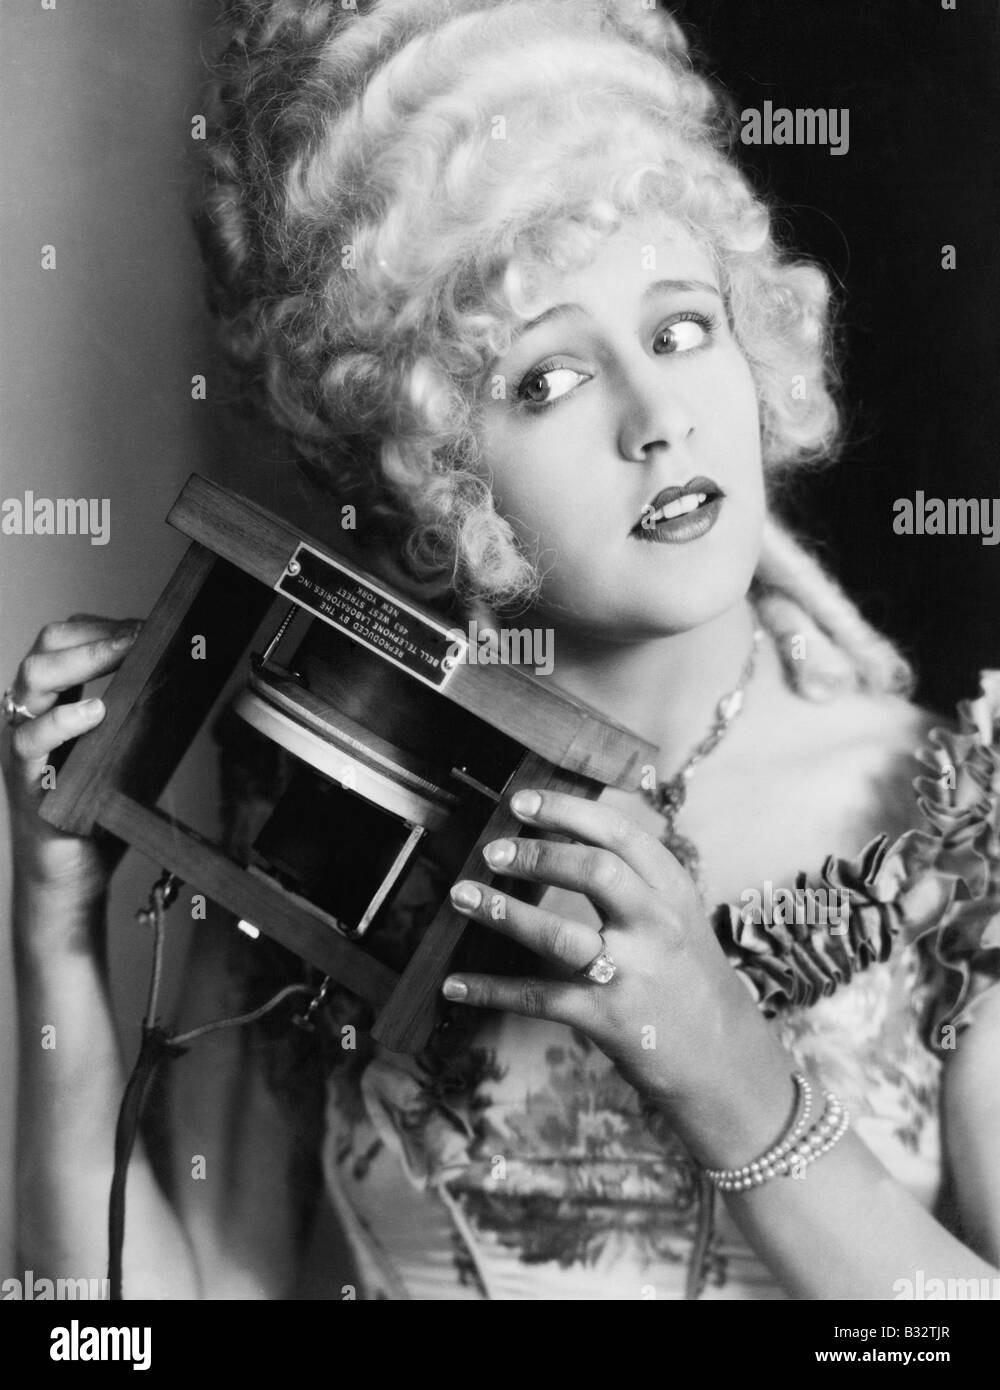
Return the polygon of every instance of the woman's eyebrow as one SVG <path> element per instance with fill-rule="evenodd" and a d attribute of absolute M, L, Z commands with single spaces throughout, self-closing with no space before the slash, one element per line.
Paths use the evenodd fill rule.
<path fill-rule="evenodd" d="M 658 292 L 684 292 L 699 291 L 708 292 L 721 299 L 721 293 L 718 287 L 708 282 L 696 279 L 663 279 L 650 283 L 643 292 L 642 299 L 646 299 L 651 295 Z M 550 307 L 534 318 L 523 324 L 514 334 L 514 341 L 528 331 L 558 315 L 568 313 L 583 314 L 589 316 L 589 312 L 581 305 L 574 303 L 566 303 Z"/>

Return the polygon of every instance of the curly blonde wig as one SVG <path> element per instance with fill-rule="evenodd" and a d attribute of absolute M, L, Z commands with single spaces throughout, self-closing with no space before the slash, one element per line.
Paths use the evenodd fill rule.
<path fill-rule="evenodd" d="M 627 217 L 660 213 L 705 245 L 717 267 L 737 337 L 758 383 L 765 461 L 770 469 L 829 454 L 837 418 L 826 384 L 826 280 L 816 267 L 784 257 L 771 235 L 769 214 L 726 154 L 730 125 L 716 92 L 690 68 L 681 31 L 667 15 L 636 0 L 394 0 L 344 9 L 338 0 L 237 0 L 229 6 L 228 40 L 219 60 L 209 155 L 213 175 L 202 214 L 225 341 L 276 419 L 331 487 L 361 499 L 369 516 L 397 522 L 416 572 L 448 569 L 489 602 L 517 598 L 531 582 L 508 528 L 494 510 L 474 431 L 477 393 L 544 273 L 580 267 Z"/>
<path fill-rule="evenodd" d="M 681 29 L 664 10 L 629 0 L 227 0 L 210 106 L 209 175 L 198 219 L 223 340 L 247 387 L 291 438 L 308 474 L 338 499 L 356 504 L 368 545 L 392 551 L 412 577 L 498 609 L 525 604 L 537 590 L 541 576 L 495 507 L 477 436 L 477 410 L 490 373 L 547 277 L 581 267 L 626 219 L 660 220 L 693 236 L 716 266 L 731 325 L 757 384 L 764 464 L 771 481 L 791 466 L 832 457 L 838 429 L 828 317 L 829 285 L 821 270 L 777 245 L 771 214 L 730 158 L 736 123 L 723 97 L 692 66 Z M 816 590 L 815 562 L 806 563 L 810 593 Z"/>

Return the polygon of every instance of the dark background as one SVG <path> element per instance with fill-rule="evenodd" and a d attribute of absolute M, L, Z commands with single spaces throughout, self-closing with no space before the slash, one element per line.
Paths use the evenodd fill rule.
<path fill-rule="evenodd" d="M 840 286 L 847 444 L 837 466 L 795 480 L 785 510 L 789 520 L 818 542 L 821 554 L 873 622 L 893 636 L 918 666 L 920 701 L 939 709 L 975 692 L 978 668 L 1000 662 L 1000 546 L 985 546 L 977 536 L 896 536 L 892 503 L 923 488 L 926 496 L 1000 498 L 1000 99 L 1000 9 L 995 0 L 959 0 L 953 12 L 930 0 L 680 0 L 671 6 L 708 68 L 732 94 L 738 107 L 850 108 L 850 150 L 836 157 L 821 146 L 740 146 L 756 187 L 778 199 L 793 244 L 823 264 Z M 956 246 L 957 269 L 941 269 L 943 244 Z"/>

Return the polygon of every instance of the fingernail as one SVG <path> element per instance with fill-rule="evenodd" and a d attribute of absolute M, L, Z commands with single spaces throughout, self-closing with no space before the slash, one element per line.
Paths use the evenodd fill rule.
<path fill-rule="evenodd" d="M 470 910 L 479 906 L 481 899 L 481 892 L 474 884 L 464 881 L 456 884 L 450 889 L 450 897 L 456 907 Z"/>
<path fill-rule="evenodd" d="M 500 867 L 510 864 L 516 853 L 516 847 L 513 841 L 502 839 L 489 843 L 483 850 L 483 856 L 492 867 Z"/>
<path fill-rule="evenodd" d="M 516 814 L 524 816 L 535 816 L 541 808 L 541 797 L 536 791 L 519 791 L 511 798 L 511 808 Z"/>
<path fill-rule="evenodd" d="M 460 980 L 452 978 L 448 978 L 444 983 L 442 987 L 442 993 L 447 999 L 454 1000 L 460 1000 L 466 998 L 468 994 L 468 988 L 466 984 Z"/>
<path fill-rule="evenodd" d="M 104 705 L 102 700 L 98 698 L 91 698 L 81 703 L 80 711 L 83 718 L 88 719 L 92 719 L 97 717 L 104 712 Z"/>
<path fill-rule="evenodd" d="M 114 648 L 121 649 L 132 643 L 138 635 L 141 624 L 133 622 L 122 626 L 117 629 L 111 643 Z"/>

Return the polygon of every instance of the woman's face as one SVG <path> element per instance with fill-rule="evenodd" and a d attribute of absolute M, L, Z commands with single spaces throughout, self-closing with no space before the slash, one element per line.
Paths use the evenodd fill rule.
<path fill-rule="evenodd" d="M 708 258 L 687 235 L 630 224 L 607 239 L 589 267 L 551 281 L 540 318 L 531 321 L 492 367 L 493 381 L 502 376 L 505 396 L 483 404 L 480 435 L 498 509 L 542 568 L 543 584 L 535 615 L 555 627 L 568 625 L 622 642 L 689 629 L 723 613 L 746 594 L 756 565 L 765 506 L 757 399 L 748 365 L 729 330 L 715 272 Z"/>

